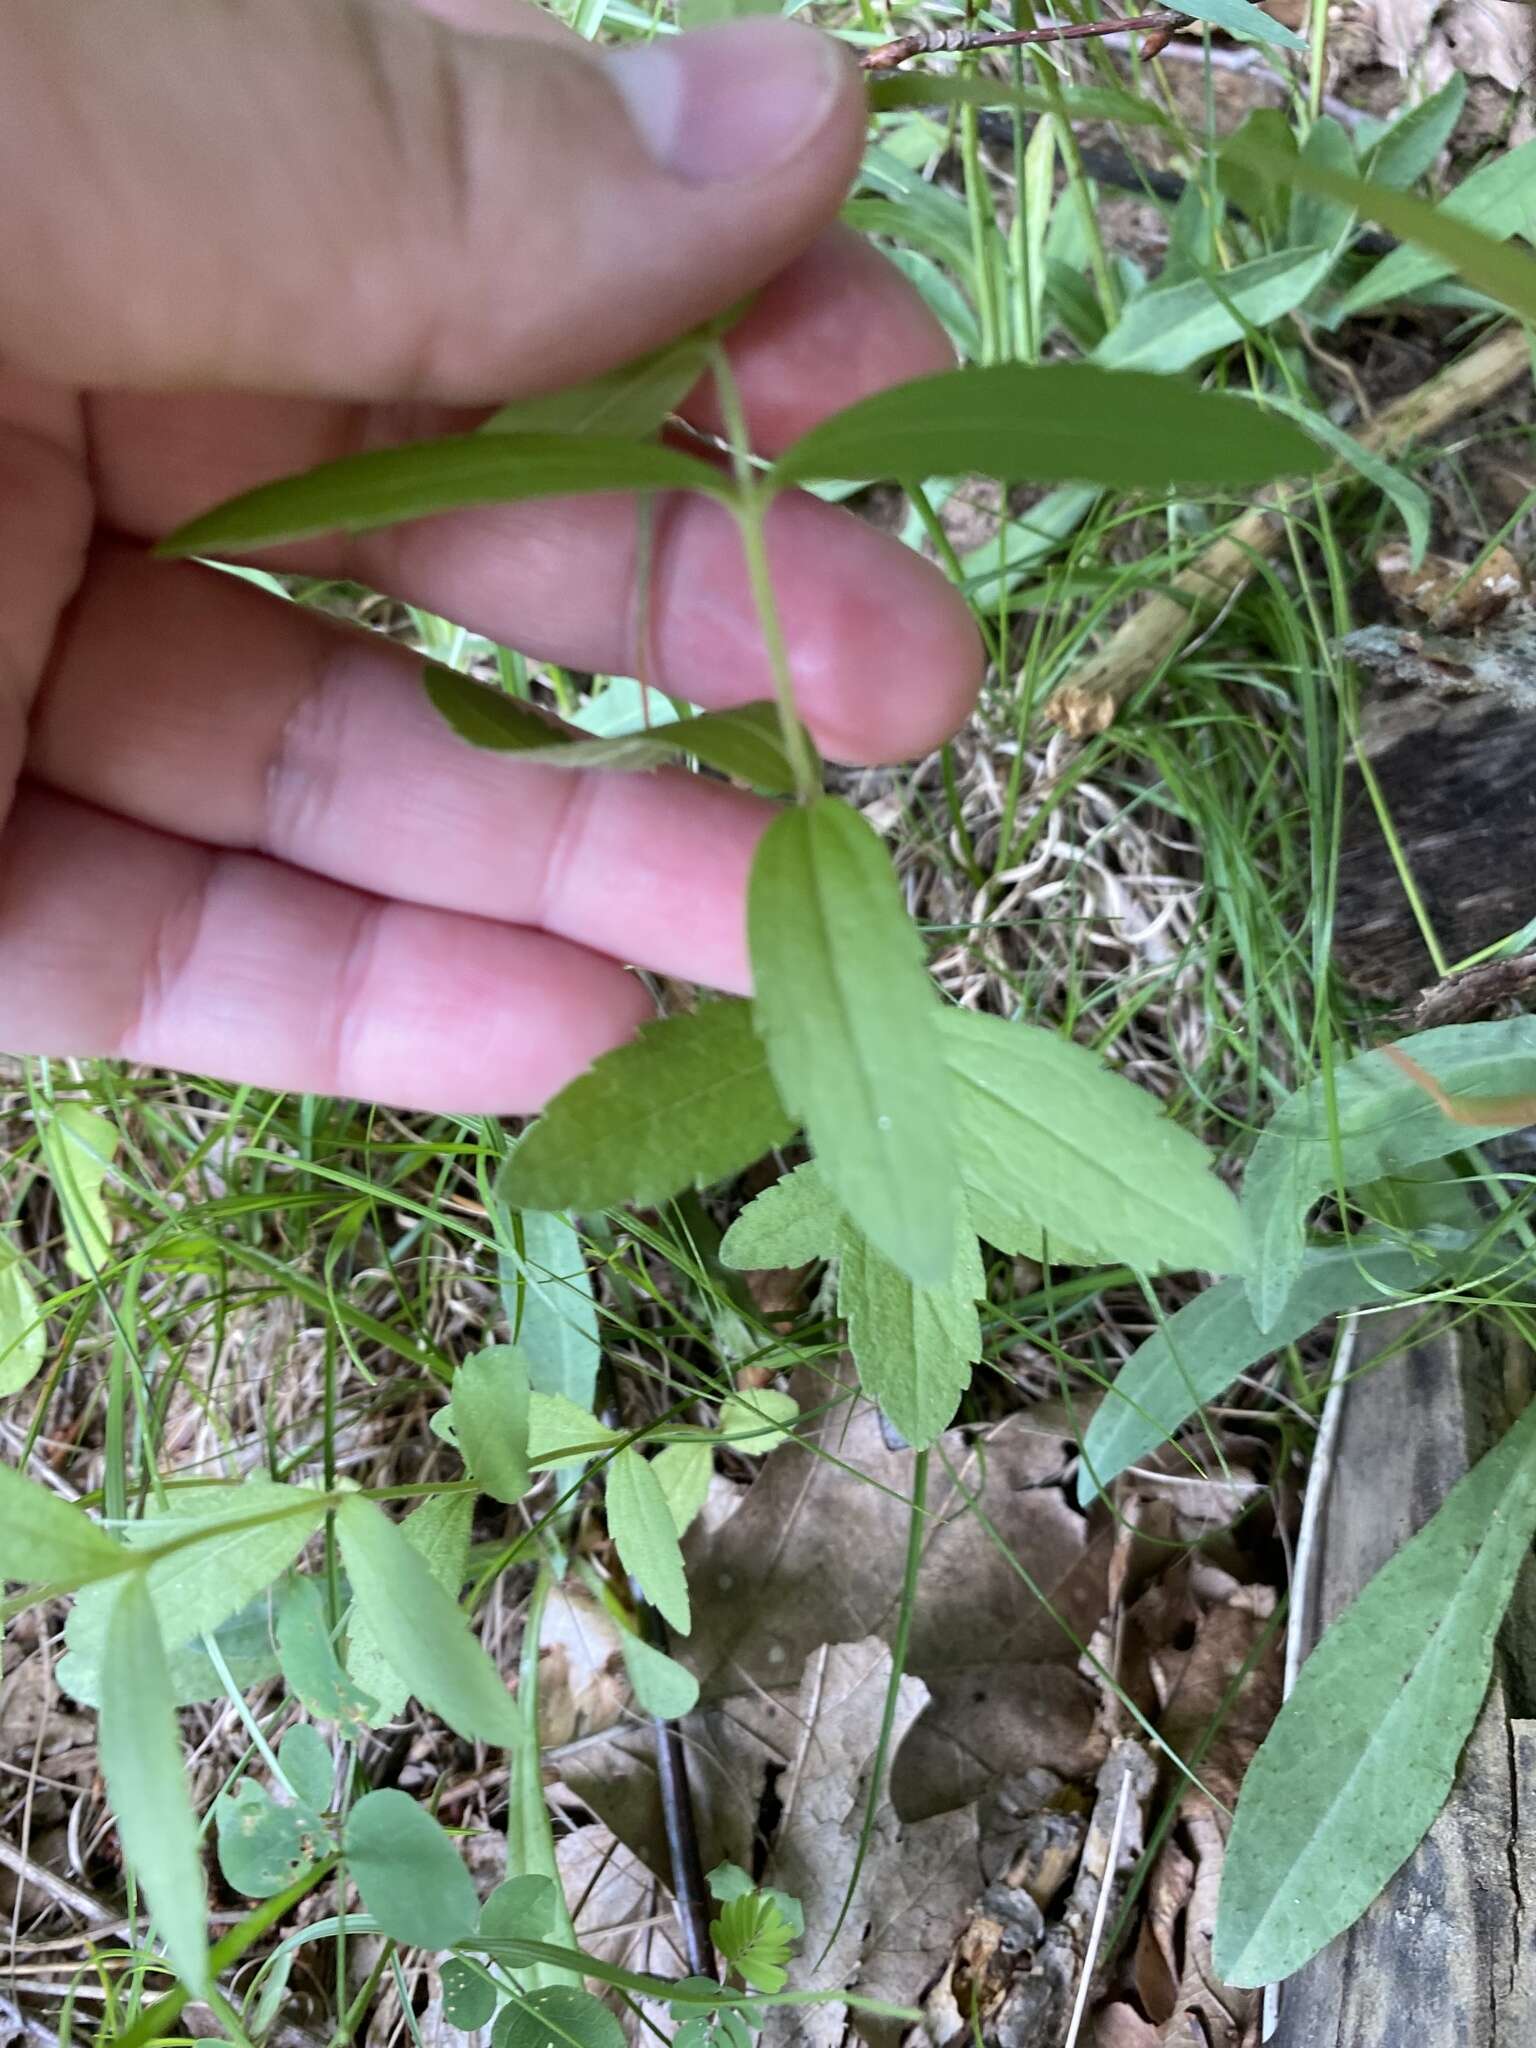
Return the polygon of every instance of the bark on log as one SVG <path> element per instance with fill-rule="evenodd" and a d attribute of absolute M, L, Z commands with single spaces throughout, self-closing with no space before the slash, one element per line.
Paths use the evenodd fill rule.
<path fill-rule="evenodd" d="M 1467 1746 L 1450 1802 L 1418 1850 L 1363 1919 L 1283 1987 L 1275 2044 L 1292 2048 L 1528 2048 L 1536 2041 L 1536 1946 L 1531 1915 L 1536 1903 L 1536 1569 L 1528 1559 L 1498 1645 L 1492 1689 Z M 1428 1520 L 1457 1480 L 1499 1437 L 1532 1396 L 1536 1356 L 1519 1342 L 1472 1323 L 1425 1333 L 1423 1317 L 1403 1312 L 1365 1322 L 1360 1354 L 1386 1360 L 1353 1383 L 1346 1394 L 1334 1468 L 1318 1545 L 1313 1634 L 1319 1634 L 1411 1534 Z"/>

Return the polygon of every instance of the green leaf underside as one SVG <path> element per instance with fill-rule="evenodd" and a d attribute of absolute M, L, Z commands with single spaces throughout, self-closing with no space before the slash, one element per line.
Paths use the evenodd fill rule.
<path fill-rule="evenodd" d="M 1078 1485 L 1079 1501 L 1086 1506 L 1121 1472 L 1171 1437 L 1206 1402 L 1218 1398 L 1241 1373 L 1335 1314 L 1411 1292 L 1423 1280 L 1424 1266 L 1400 1245 L 1357 1245 L 1308 1250 L 1294 1286 L 1272 1330 L 1263 1333 L 1255 1322 L 1241 1275 L 1230 1276 L 1204 1291 L 1172 1316 L 1122 1366 L 1113 1387 L 1096 1410 L 1084 1438 Z"/>
<path fill-rule="evenodd" d="M 625 2036 L 617 2017 L 588 1992 L 571 1987 L 553 1986 L 523 1994 L 499 2016 L 493 2035 L 493 2048 L 624 2048 Z"/>
<path fill-rule="evenodd" d="M 1050 1031 L 971 1012 L 948 1010 L 943 1025 L 970 1217 L 980 1235 L 1003 1251 L 1020 1253 L 1044 1231 L 1089 1260 L 1121 1261 L 1145 1270 L 1198 1268 L 1231 1272 L 1241 1263 L 1242 1239 L 1237 1203 L 1212 1172 L 1205 1147 L 1165 1116 L 1155 1098 L 1104 1067 L 1096 1055 Z"/>
<path fill-rule="evenodd" d="M 417 1698 L 462 1736 L 511 1747 L 519 1737 L 518 1717 L 502 1678 L 470 1630 L 465 1617 L 415 1548 L 379 1508 L 357 1495 L 343 1501 L 334 1519 L 356 1606 L 382 1654 Z"/>
<path fill-rule="evenodd" d="M 517 1346 L 493 1346 L 462 1362 L 453 1379 L 451 1407 L 456 1441 L 478 1485 L 493 1498 L 510 1505 L 521 1499 L 531 1481 L 528 1453 L 530 1384 L 527 1363 Z"/>
<path fill-rule="evenodd" d="M 1431 169 L 1450 140 L 1459 121 L 1467 94 L 1467 78 L 1455 71 L 1439 90 L 1399 115 L 1371 149 L 1365 165 L 1366 175 L 1375 183 L 1393 189 L 1405 189 Z"/>
<path fill-rule="evenodd" d="M 549 1934 L 555 1923 L 557 1900 L 553 1881 L 546 1874 L 522 1873 L 499 1884 L 485 1901 L 478 1922 L 478 1935 L 488 1940 L 541 1939 Z"/>
<path fill-rule="evenodd" d="M 944 373 L 880 392 L 822 423 L 789 449 L 772 472 L 777 482 L 926 477 L 974 473 L 1008 481 L 1097 483 L 1127 489 L 1162 490 L 1175 485 L 1253 485 L 1287 475 L 1314 475 L 1326 460 L 1313 441 L 1291 424 L 1238 397 L 1203 391 L 1181 380 L 1081 363 L 1037 365 L 1009 364 Z"/>
<path fill-rule="evenodd" d="M 278 1602 L 275 1631 L 281 1669 L 289 1687 L 306 1708 L 318 1718 L 355 1729 L 371 1724 L 380 1704 L 352 1682 L 343 1669 L 333 1646 L 324 1597 L 315 1578 L 294 1574 Z"/>
<path fill-rule="evenodd" d="M 1527 320 L 1536 319 L 1536 261 L 1458 218 L 1449 201 L 1441 208 L 1374 182 L 1348 177 L 1313 164 L 1287 158 L 1259 141 L 1245 141 L 1241 154 L 1253 169 L 1279 182 L 1345 202 L 1400 237 L 1430 252 L 1471 285 Z M 1536 218 L 1536 184 L 1528 168 L 1535 157 L 1503 174 L 1519 180 L 1524 200 L 1520 218 L 1527 226 Z M 1528 143 L 1498 161 L 1506 165 L 1533 145 Z M 1409 289 L 1428 281 L 1420 270 Z M 1514 233 L 1516 222 L 1500 231 Z M 1405 264 L 1400 275 L 1411 276 Z"/>
<path fill-rule="evenodd" d="M 279 1675 L 279 1664 L 273 1645 L 272 1598 L 264 1591 L 213 1631 L 211 1636 L 168 1649 L 166 1658 L 173 1703 L 180 1707 L 227 1697 L 225 1671 L 240 1691 L 246 1692 Z M 56 1668 L 61 1691 L 84 1705 L 99 1708 L 109 1680 L 106 1675 L 106 1633 L 113 1587 L 111 1581 L 88 1585 L 73 1602 L 64 1633 L 68 1651 Z M 205 1648 L 205 1640 L 215 1644 L 225 1669 L 220 1671 Z"/>
<path fill-rule="evenodd" d="M 985 1293 L 985 1279 L 975 1235 L 962 1224 L 950 1274 L 938 1287 L 917 1287 L 853 1229 L 845 1229 L 839 1241 L 838 1301 L 862 1387 L 913 1449 L 927 1449 L 950 1423 L 983 1347 L 976 1303 Z"/>
<path fill-rule="evenodd" d="M 585 737 L 552 721 L 526 702 L 442 664 L 428 662 L 423 669 L 424 687 L 431 703 L 459 737 L 480 748 L 521 754 L 540 765 L 566 770 L 646 771 L 690 755 L 709 767 L 770 793 L 786 793 L 794 788 L 794 770 L 785 751 L 777 708 L 772 702 L 755 702 L 730 711 L 705 713 L 644 730 L 606 737 Z"/>
<path fill-rule="evenodd" d="M 1531 189 L 1536 173 L 1536 145 L 1529 141 L 1512 150 L 1496 153 L 1452 190 L 1435 210 L 1443 220 L 1461 223 L 1496 241 L 1518 234 L 1529 234 L 1536 221 L 1536 208 Z M 1335 314 L 1341 320 L 1420 290 L 1464 267 L 1437 253 L 1406 244 L 1386 254 L 1344 297 Z M 1530 270 L 1536 266 L 1506 250 Z"/>
<path fill-rule="evenodd" d="M 147 1566 L 146 1581 L 169 1660 L 171 1688 L 180 1703 L 194 1670 L 213 1669 L 201 1652 L 189 1659 L 182 1652 L 204 1634 L 214 1634 L 257 1599 L 285 1571 L 324 1518 L 324 1501 L 303 1488 L 256 1478 L 240 1483 L 190 1488 L 171 1494 L 165 1511 L 144 1518 L 124 1531 L 126 1542 L 135 1552 L 196 1538 Z M 61 1679 L 78 1698 L 94 1696 L 105 1663 L 105 1636 L 110 1614 L 111 1588 L 87 1585 L 71 1610 L 65 1634 L 71 1655 L 61 1667 Z"/>
<path fill-rule="evenodd" d="M 80 1102 L 58 1103 L 41 1132 L 41 1151 L 59 1201 L 66 1239 L 66 1263 L 77 1276 L 88 1280 L 101 1271 L 111 1255 L 111 1225 L 103 1188 L 119 1145 L 119 1132 L 109 1120 Z"/>
<path fill-rule="evenodd" d="M 699 1684 L 693 1674 L 675 1660 L 626 1629 L 620 1637 L 621 1651 L 636 1703 L 644 1713 L 665 1720 L 680 1718 L 693 1710 L 699 1698 Z"/>
<path fill-rule="evenodd" d="M 1251 329 L 1263 329 L 1301 306 L 1321 282 L 1335 259 L 1332 248 L 1302 248 L 1257 258 L 1228 270 L 1152 288 L 1138 296 L 1093 353 L 1093 361 L 1106 368 L 1138 369 L 1168 373 L 1190 368 L 1206 356 L 1241 339 Z"/>
<path fill-rule="evenodd" d="M 297 1723 L 284 1734 L 278 1747 L 278 1758 L 284 1775 L 298 1799 L 317 1813 L 323 1813 L 331 1804 L 334 1769 L 329 1745 L 316 1729 L 308 1723 Z"/>
<path fill-rule="evenodd" d="M 595 1420 L 590 1413 L 562 1395 L 535 1392 L 530 1395 L 529 1420 L 529 1455 L 531 1459 L 547 1460 L 569 1450 L 586 1452 L 622 1441 L 622 1434 L 606 1428 Z"/>
<path fill-rule="evenodd" d="M 446 1948 L 468 1935 L 479 1916 L 479 1901 L 472 1880 L 449 1836 L 424 1807 L 402 1792 L 391 1789 L 367 1793 L 350 1809 L 342 1842 L 347 1866 L 365 1905 L 384 1931 L 403 1943 L 428 1949 Z"/>
<path fill-rule="evenodd" d="M 1247 41 L 1267 43 L 1298 51 L 1305 51 L 1308 46 L 1303 37 L 1266 14 L 1249 0 L 1191 0 L 1187 5 L 1180 1 L 1179 11 L 1195 20 L 1215 25 Z"/>
<path fill-rule="evenodd" d="M 718 1424 L 721 1436 L 736 1448 L 752 1455 L 761 1455 L 781 1446 L 799 1415 L 799 1406 L 792 1395 L 769 1388 L 743 1389 L 721 1403 Z"/>
<path fill-rule="evenodd" d="M 329 1846 L 327 1833 L 318 1816 L 303 1804 L 280 1805 L 255 1781 L 246 1777 L 217 1799 L 215 1806 L 219 1863 L 227 1883 L 250 1898 L 270 1898 L 286 1890 Z"/>
<path fill-rule="evenodd" d="M 721 1243 L 721 1261 L 734 1270 L 769 1270 L 795 1267 L 832 1256 L 844 1215 L 824 1178 L 811 1161 L 792 1170 L 755 1197 L 736 1218 Z"/>
<path fill-rule="evenodd" d="M 509 1332 L 527 1359 L 530 1387 L 534 1393 L 563 1396 L 582 1410 L 591 1410 L 601 1349 L 597 1309 L 580 1235 L 568 1216 L 559 1212 L 523 1210 L 514 1221 L 505 1193 L 506 1167 L 504 1162 L 496 1180 L 491 1209 L 498 1242 L 498 1280 Z"/>
<path fill-rule="evenodd" d="M 680 451 L 615 437 L 520 434 L 475 434 L 409 444 L 348 457 L 232 498 L 174 531 L 155 551 L 163 557 L 249 551 L 341 530 L 355 533 L 469 507 L 555 495 L 650 489 L 695 489 L 727 497 L 731 488 L 721 472 Z"/>
<path fill-rule="evenodd" d="M 0 1234 L 0 1400 L 23 1390 L 41 1370 L 46 1354 L 47 1331 L 26 1259 Z M 0 1554 L 0 1574 L 4 1569 L 4 1558 Z"/>
<path fill-rule="evenodd" d="M 947 1105 L 948 1087 L 938 1030 L 939 1002 L 883 846 L 869 824 L 843 803 L 827 798 L 780 815 L 761 840 L 749 882 L 748 931 L 756 991 L 754 1014 L 781 1099 L 803 1119 L 821 1171 L 845 1212 L 885 1255 L 920 1283 L 941 1280 L 949 1266 L 960 1208 L 958 1172 Z"/>
<path fill-rule="evenodd" d="M 114 1676 L 102 1699 L 99 1722 L 100 1762 L 126 1859 L 142 1885 L 167 1952 L 181 1979 L 195 1992 L 207 1984 L 206 1893 L 196 1824 L 186 1782 L 164 1649 L 149 1592 L 141 1574 L 133 1574 L 114 1589 L 105 1635 L 107 1666 Z"/>
<path fill-rule="evenodd" d="M 1359 1916 L 1417 1846 L 1449 1794 L 1459 1756 L 1488 1688 L 1496 1634 L 1536 1524 L 1536 1408 L 1533 1403 L 1498 1445 L 1453 1489 L 1433 1519 L 1387 1564 L 1324 1636 L 1245 1776 L 1225 1863 L 1214 1955 L 1215 1972 L 1227 1983 L 1252 1987 L 1290 1974 Z"/>
<path fill-rule="evenodd" d="M 792 1136 L 794 1123 L 779 1101 L 747 1002 L 726 999 L 643 1027 L 635 1039 L 603 1057 L 557 1095 L 522 1140 L 506 1168 L 506 1198 L 519 1208 L 592 1211 L 627 1201 L 647 1205 L 738 1171 Z"/>
<path fill-rule="evenodd" d="M 692 1623 L 682 1557 L 672 1513 L 665 1495 L 643 1454 L 631 1447 L 620 1450 L 607 1466 L 605 1506 L 609 1530 L 625 1570 L 635 1579 L 647 1599 L 679 1634 L 687 1635 Z"/>
<path fill-rule="evenodd" d="M 678 407 L 708 367 L 713 335 L 692 334 L 587 383 L 539 398 L 517 401 L 498 410 L 481 428 L 481 433 L 570 434 L 640 439 L 655 432 Z"/>
<path fill-rule="evenodd" d="M 670 1444 L 662 1448 L 651 1461 L 652 1472 L 666 1499 L 678 1538 L 682 1537 L 703 1507 L 708 1495 L 713 1473 L 713 1447 L 708 1440 Z"/>
<path fill-rule="evenodd" d="M 84 1510 L 61 1499 L 57 1494 L 24 1478 L 14 1467 L 0 1463 L 0 1580 L 32 1584 L 79 1585 L 123 1570 L 129 1561 L 122 1547 L 88 1518 Z"/>
<path fill-rule="evenodd" d="M 1273 1328 L 1299 1272 L 1305 1248 L 1304 1223 L 1312 1204 L 1341 1178 L 1344 1188 L 1390 1176 L 1463 1149 L 1472 1140 L 1468 1129 L 1443 1113 L 1424 1090 L 1378 1049 L 1351 1059 L 1333 1071 L 1333 1112 L 1322 1075 L 1281 1104 L 1257 1142 L 1245 1172 L 1242 1205 L 1248 1240 L 1248 1294 L 1259 1329 Z M 1402 1039 L 1399 1046 L 1453 1097 L 1536 1092 L 1536 1018 L 1521 1017 L 1487 1023 L 1453 1025 Z M 1517 1121 L 1476 1131 L 1479 1142 L 1522 1126 Z M 1336 1129 L 1339 1149 L 1336 1162 L 1332 1134 Z"/>
<path fill-rule="evenodd" d="M 465 1579 L 474 1500 L 468 1492 L 428 1497 L 399 1524 L 400 1537 L 417 1553 L 448 1600 L 455 1605 Z M 403 1674 L 384 1652 L 369 1619 L 354 1603 L 348 1617 L 347 1671 L 352 1680 L 376 1703 L 368 1718 L 372 1727 L 395 1721 L 401 1716 L 413 1689 L 409 1671 Z"/>

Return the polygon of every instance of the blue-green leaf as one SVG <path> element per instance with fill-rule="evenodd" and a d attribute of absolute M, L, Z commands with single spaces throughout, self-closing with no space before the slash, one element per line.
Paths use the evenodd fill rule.
<path fill-rule="evenodd" d="M 579 1234 L 568 1214 L 528 1209 L 515 1213 L 505 1197 L 506 1165 L 498 1175 L 491 1209 L 498 1240 L 498 1278 L 510 1334 L 527 1360 L 530 1388 L 537 1394 L 563 1397 L 585 1411 L 592 1409 L 601 1347 L 595 1297 Z"/>
<path fill-rule="evenodd" d="M 1229 270 L 1153 287 L 1135 297 L 1092 355 L 1095 362 L 1106 368 L 1175 372 L 1190 368 L 1219 349 L 1242 339 L 1251 330 L 1261 330 L 1303 305 L 1331 269 L 1335 253 L 1331 246 L 1294 248 L 1239 264 Z"/>
<path fill-rule="evenodd" d="M 455 1439 L 478 1485 L 492 1497 L 510 1505 L 521 1499 L 531 1481 L 528 1452 L 530 1386 L 527 1362 L 516 1345 L 492 1346 L 461 1363 L 454 1376 L 451 1405 Z"/>
<path fill-rule="evenodd" d="M 366 1908 L 385 1932 L 401 1942 L 427 1949 L 444 1949 L 463 1939 L 474 1927 L 480 1908 L 474 1885 L 459 1853 L 439 1823 L 422 1806 L 402 1792 L 390 1789 L 365 1794 L 349 1812 L 342 1841 L 346 1864 Z"/>
<path fill-rule="evenodd" d="M 126 1859 L 143 1887 L 170 1960 L 185 1984 L 196 1993 L 207 1987 L 206 1892 L 196 1824 L 187 1787 L 163 1643 L 145 1579 L 136 1572 L 115 1587 L 106 1628 L 106 1660 L 114 1678 L 102 1700 L 99 1723 L 99 1759 Z"/>
<path fill-rule="evenodd" d="M 380 1704 L 354 1684 L 343 1669 L 334 1649 L 323 1596 L 314 1578 L 296 1574 L 289 1579 L 278 1605 L 275 1632 L 281 1670 L 291 1692 L 316 1716 L 354 1730 L 370 1724 Z M 306 1731 L 295 1729 L 295 1737 Z M 318 1741 L 312 1728 L 308 1734 Z"/>
<path fill-rule="evenodd" d="M 271 1898 L 285 1890 L 329 1848 L 329 1837 L 319 1817 L 304 1804 L 281 1805 L 261 1786 L 248 1777 L 240 1779 L 231 1790 L 220 1795 L 215 1805 L 219 1866 L 228 1884 L 251 1898 Z"/>
<path fill-rule="evenodd" d="M 1244 41 L 1268 44 L 1297 51 L 1305 51 L 1308 46 L 1304 38 L 1248 0 L 1180 0 L 1179 11 L 1196 20 L 1212 24 Z"/>
<path fill-rule="evenodd" d="M 465 1579 L 474 1499 L 468 1492 L 430 1495 L 399 1524 L 399 1535 L 415 1551 L 450 1602 L 456 1603 Z M 403 1674 L 383 1650 L 368 1618 L 354 1602 L 348 1618 L 347 1670 L 352 1680 L 376 1703 L 368 1718 L 373 1727 L 399 1719 L 412 1690 L 409 1669 Z"/>

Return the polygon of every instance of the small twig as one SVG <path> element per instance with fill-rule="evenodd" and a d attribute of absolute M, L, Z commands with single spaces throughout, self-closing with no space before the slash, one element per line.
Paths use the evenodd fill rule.
<path fill-rule="evenodd" d="M 1107 730 L 1124 703 L 1181 648 L 1199 617 L 1219 610 L 1236 596 L 1262 558 L 1276 552 L 1286 527 L 1279 514 L 1282 492 L 1275 486 L 1260 493 L 1257 504 L 1205 550 L 1163 590 L 1150 597 L 1117 628 L 1104 648 L 1076 670 L 1046 703 L 1045 714 L 1078 739 Z M 1464 358 L 1389 406 L 1355 436 L 1364 449 L 1390 457 L 1449 423 L 1452 419 L 1490 401 L 1531 367 L 1527 338 L 1522 328 L 1509 326 Z M 1312 482 L 1311 490 L 1330 491 L 1358 473 L 1342 462 Z"/>
<path fill-rule="evenodd" d="M 38 1863 L 4 1837 L 0 1835 L 0 1863 L 24 1883 L 45 1894 L 58 1906 L 94 1927 L 115 1922 L 119 1917 L 114 1909 Z"/>
<path fill-rule="evenodd" d="M 653 1716 L 658 1782 L 677 1921 L 690 1974 L 709 1977 L 716 1973 L 716 1959 L 709 1929 L 709 1904 L 684 1745 L 677 1725 Z M 645 1600 L 636 1582 L 631 1578 L 631 1589 L 647 1640 L 665 1655 L 670 1653 L 669 1634 L 664 1620 Z"/>
<path fill-rule="evenodd" d="M 913 32 L 868 51 L 861 60 L 864 70 L 887 71 L 919 56 L 961 53 L 1008 46 L 1045 45 L 1089 39 L 1133 31 L 1146 33 L 1151 40 L 1142 49 L 1146 57 L 1160 53 L 1186 17 L 1170 9 L 1160 9 L 1136 17 L 1012 30 L 983 30 L 964 28 Z"/>
<path fill-rule="evenodd" d="M 1453 975 L 1422 992 L 1405 1019 L 1415 1033 L 1447 1024 L 1489 1015 L 1509 1001 L 1529 996 L 1536 987 L 1536 951 L 1516 956 L 1489 960 Z"/>

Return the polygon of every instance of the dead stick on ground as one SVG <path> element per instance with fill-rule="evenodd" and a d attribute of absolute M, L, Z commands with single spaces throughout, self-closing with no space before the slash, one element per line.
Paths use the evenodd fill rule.
<path fill-rule="evenodd" d="M 1189 18 L 1174 10 L 1159 10 L 1139 16 L 1093 22 L 999 31 L 963 28 L 915 32 L 869 50 L 860 61 L 865 70 L 888 71 L 917 56 L 963 53 L 1010 46 L 1045 45 L 1117 35 L 1129 31 L 1144 31 L 1150 39 L 1142 50 L 1143 58 L 1158 55 L 1176 30 Z"/>
<path fill-rule="evenodd" d="M 1047 702 L 1044 713 L 1078 739 L 1106 730 L 1129 697 L 1178 651 L 1202 613 L 1207 615 L 1236 595 L 1259 559 L 1276 551 L 1286 528 L 1276 509 L 1285 493 L 1273 488 L 1263 493 L 1260 502 L 1173 580 L 1168 590 L 1152 596 L 1115 630 L 1105 648 L 1081 665 Z M 1354 437 L 1363 449 L 1389 457 L 1495 397 L 1531 365 L 1531 347 L 1524 329 L 1508 327 L 1456 364 L 1390 405 Z M 1330 489 L 1358 474 L 1342 462 L 1307 489 Z"/>

